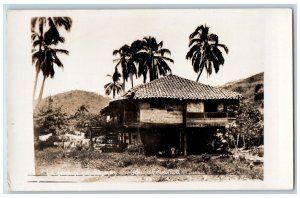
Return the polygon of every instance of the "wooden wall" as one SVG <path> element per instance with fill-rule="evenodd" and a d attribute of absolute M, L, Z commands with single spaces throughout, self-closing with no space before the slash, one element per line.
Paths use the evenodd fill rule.
<path fill-rule="evenodd" d="M 202 102 L 188 102 L 187 105 L 187 112 L 204 112 L 204 103 Z"/>
<path fill-rule="evenodd" d="M 183 122 L 182 110 L 182 106 L 180 105 L 172 104 L 168 104 L 162 109 L 155 108 L 151 108 L 149 103 L 143 102 L 140 105 L 140 122 L 142 123 L 146 123 L 173 124 L 179 124 Z"/>

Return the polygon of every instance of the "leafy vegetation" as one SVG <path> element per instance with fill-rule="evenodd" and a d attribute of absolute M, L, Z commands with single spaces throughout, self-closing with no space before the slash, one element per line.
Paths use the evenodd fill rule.
<path fill-rule="evenodd" d="M 37 112 L 34 116 L 34 129 L 36 136 L 41 135 L 43 135 L 51 133 L 54 135 L 65 133 L 68 129 L 68 127 L 67 114 L 62 112 L 60 107 L 54 107 L 53 105 L 53 101 L 51 97 L 48 98 L 48 103 L 37 111 Z"/>
<path fill-rule="evenodd" d="M 237 149 L 242 146 L 246 149 L 248 149 L 252 147 L 257 146 L 263 145 L 264 139 L 264 135 L 263 131 L 264 127 L 263 122 L 263 116 L 259 110 L 255 106 L 248 101 L 241 102 L 238 110 L 236 119 L 233 122 L 229 124 L 227 128 L 223 130 L 219 130 L 223 139 L 227 139 L 227 140 L 231 146 Z"/>
<path fill-rule="evenodd" d="M 48 148 L 43 151 L 36 150 L 36 161 L 38 169 L 37 172 L 43 175 L 43 171 L 47 165 L 51 165 L 55 164 L 55 167 L 66 166 L 69 164 L 71 166 L 80 167 L 84 174 L 84 170 L 115 171 L 117 175 L 127 175 L 129 176 L 134 174 L 151 177 L 155 181 L 173 181 L 178 179 L 179 175 L 182 177 L 190 177 L 190 175 L 197 175 L 198 178 L 210 176 L 216 179 L 221 176 L 229 178 L 235 177 L 239 179 L 263 179 L 263 164 L 252 165 L 252 161 L 244 158 L 243 159 L 231 157 L 219 157 L 211 156 L 206 154 L 198 156 L 189 156 L 183 160 L 176 159 L 158 158 L 154 156 L 148 157 L 144 157 L 146 155 L 125 153 L 102 153 L 98 151 L 83 150 L 81 151 L 75 150 L 68 152 L 61 152 L 56 148 Z M 180 178 L 185 180 L 188 178 Z"/>

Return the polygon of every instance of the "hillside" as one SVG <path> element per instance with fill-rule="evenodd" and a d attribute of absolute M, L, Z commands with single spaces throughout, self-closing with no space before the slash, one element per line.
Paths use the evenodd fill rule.
<path fill-rule="evenodd" d="M 72 90 L 74 91 L 70 91 L 58 94 L 51 96 L 51 98 L 53 102 L 54 107 L 61 107 L 63 113 L 65 113 L 69 116 L 74 115 L 79 108 L 83 105 L 87 108 L 90 113 L 94 114 L 98 114 L 102 108 L 106 106 L 108 104 L 109 100 L 108 98 L 93 92 L 89 92 L 80 90 Z M 39 104 L 35 107 L 34 111 L 44 106 L 48 103 L 49 97 L 45 97 L 47 98 L 42 99 Z"/>
<path fill-rule="evenodd" d="M 237 92 L 242 94 L 245 99 L 255 103 L 256 104 L 262 107 L 263 107 L 264 83 L 264 72 L 257 74 L 244 79 L 239 80 L 227 83 L 220 87 L 228 90 Z"/>

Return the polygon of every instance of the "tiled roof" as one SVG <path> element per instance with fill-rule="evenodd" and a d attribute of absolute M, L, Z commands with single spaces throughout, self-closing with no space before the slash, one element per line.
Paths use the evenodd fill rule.
<path fill-rule="evenodd" d="M 138 86 L 132 88 L 132 89 L 125 93 L 124 97 L 135 99 L 139 99 L 162 98 L 177 99 L 188 100 L 198 100 L 221 99 L 238 99 L 242 97 L 241 95 L 235 92 L 229 91 L 219 88 L 217 88 L 207 85 L 190 80 L 171 74 L 171 75 L 166 76 Z"/>

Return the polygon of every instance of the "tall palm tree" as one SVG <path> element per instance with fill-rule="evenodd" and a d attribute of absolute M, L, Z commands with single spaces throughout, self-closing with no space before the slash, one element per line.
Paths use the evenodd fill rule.
<path fill-rule="evenodd" d="M 115 67 L 117 68 L 115 68 L 117 71 L 118 66 L 121 66 L 122 71 L 122 75 L 123 81 L 122 87 L 123 93 L 125 90 L 125 81 L 127 81 L 129 74 L 129 67 L 128 69 L 129 64 L 128 64 L 131 51 L 130 46 L 126 44 L 119 49 L 113 51 L 113 55 L 115 56 L 119 54 L 119 58 L 112 60 L 117 63 Z"/>
<path fill-rule="evenodd" d="M 38 77 L 39 74 L 44 66 L 43 73 L 44 77 L 41 89 L 39 96 L 39 100 L 41 99 L 44 87 L 45 78 L 49 76 L 53 77 L 48 71 L 53 70 L 53 63 L 59 65 L 57 66 L 62 67 L 61 61 L 57 58 L 56 53 L 57 52 L 68 54 L 68 50 L 55 49 L 51 46 L 59 44 L 59 42 L 64 43 L 65 39 L 59 35 L 58 27 L 64 27 L 65 31 L 70 31 L 72 25 L 72 21 L 70 17 L 34 17 L 31 21 L 31 28 L 32 36 L 31 36 L 33 48 L 32 51 L 32 62 L 35 66 L 36 70 L 36 74 L 35 78 L 33 96 L 33 101 L 35 95 Z M 46 62 L 46 57 L 51 55 L 52 53 L 53 57 L 48 57 Z M 51 66 L 52 68 L 45 69 L 46 66 Z M 51 65 L 49 62 L 51 59 L 53 62 Z M 47 25 L 48 30 L 44 31 Z M 38 28 L 36 27 L 38 23 Z"/>
<path fill-rule="evenodd" d="M 224 58 L 221 51 L 220 51 L 219 47 L 223 49 L 228 54 L 228 49 L 226 45 L 219 43 L 217 34 L 209 34 L 209 27 L 201 25 L 197 27 L 193 33 L 189 37 L 189 45 L 190 49 L 186 55 L 187 60 L 191 59 L 193 68 L 196 73 L 199 73 L 197 79 L 197 83 L 204 69 L 205 69 L 209 77 L 212 73 L 212 66 L 217 74 L 219 70 L 219 66 L 224 64 Z"/>
<path fill-rule="evenodd" d="M 114 73 L 112 74 L 114 75 L 108 75 L 110 74 L 106 75 L 112 78 L 112 82 L 108 83 L 104 86 L 105 92 L 105 93 L 107 96 L 111 94 L 112 91 L 113 93 L 113 98 L 115 98 L 115 94 L 117 93 L 118 95 L 123 89 L 122 84 L 118 82 L 120 79 L 121 75 L 117 70 L 117 68 Z"/>
<path fill-rule="evenodd" d="M 45 45 L 43 49 L 40 51 L 38 51 L 32 55 L 34 60 L 35 60 L 38 62 L 40 62 L 40 68 L 43 74 L 43 79 L 42 84 L 39 95 L 38 100 L 39 101 L 41 100 L 44 88 L 46 78 L 51 77 L 49 78 L 53 78 L 55 73 L 54 66 L 55 65 L 57 65 L 59 67 L 63 67 L 63 65 L 59 58 L 58 59 L 57 53 L 62 53 L 67 55 L 70 53 L 66 50 L 62 49 L 58 49 L 52 48 L 49 46 Z"/>
<path fill-rule="evenodd" d="M 165 56 L 166 54 L 171 55 L 171 53 L 169 49 L 163 48 L 163 41 L 162 41 L 158 43 L 154 37 L 148 36 L 150 37 L 144 37 L 142 41 L 143 47 L 143 49 L 138 52 L 137 55 L 138 69 L 138 74 L 139 78 L 142 74 L 144 83 L 145 83 L 147 78 L 147 74 L 149 73 L 150 81 L 159 78 L 160 75 L 164 76 L 171 72 L 171 68 L 168 66 L 167 61 L 174 63 L 172 59 Z"/>
<path fill-rule="evenodd" d="M 133 87 L 133 76 L 135 75 L 137 79 L 137 70 L 136 66 L 139 62 L 139 51 L 143 49 L 143 42 L 141 40 L 137 40 L 133 42 L 132 43 L 130 46 L 130 52 L 128 60 L 128 65 L 127 65 L 130 81 L 131 79 L 131 87 Z"/>
<path fill-rule="evenodd" d="M 113 55 L 119 55 L 119 58 L 112 60 L 115 62 L 117 62 L 116 67 L 121 66 L 122 70 L 123 86 L 123 91 L 125 91 L 125 80 L 127 83 L 129 77 L 130 79 L 132 88 L 133 86 L 133 78 L 134 74 L 137 78 L 137 71 L 136 67 L 137 61 L 137 54 L 143 47 L 143 42 L 139 40 L 135 40 L 130 46 L 126 44 L 121 47 L 120 49 L 116 50 L 113 51 Z"/>
<path fill-rule="evenodd" d="M 37 84 L 38 76 L 41 70 L 41 64 L 42 58 L 38 56 L 33 56 L 33 54 L 37 51 L 36 47 L 38 47 L 38 53 L 40 56 L 42 49 L 43 44 L 44 46 L 44 26 L 46 18 L 44 17 L 39 17 L 41 18 L 35 17 L 31 19 L 31 38 L 33 47 L 32 54 L 32 64 L 35 65 L 36 72 L 35 77 L 34 84 L 33 97 L 32 97 L 34 102 L 34 100 Z M 35 29 L 35 27 L 38 22 L 38 33 Z"/>

